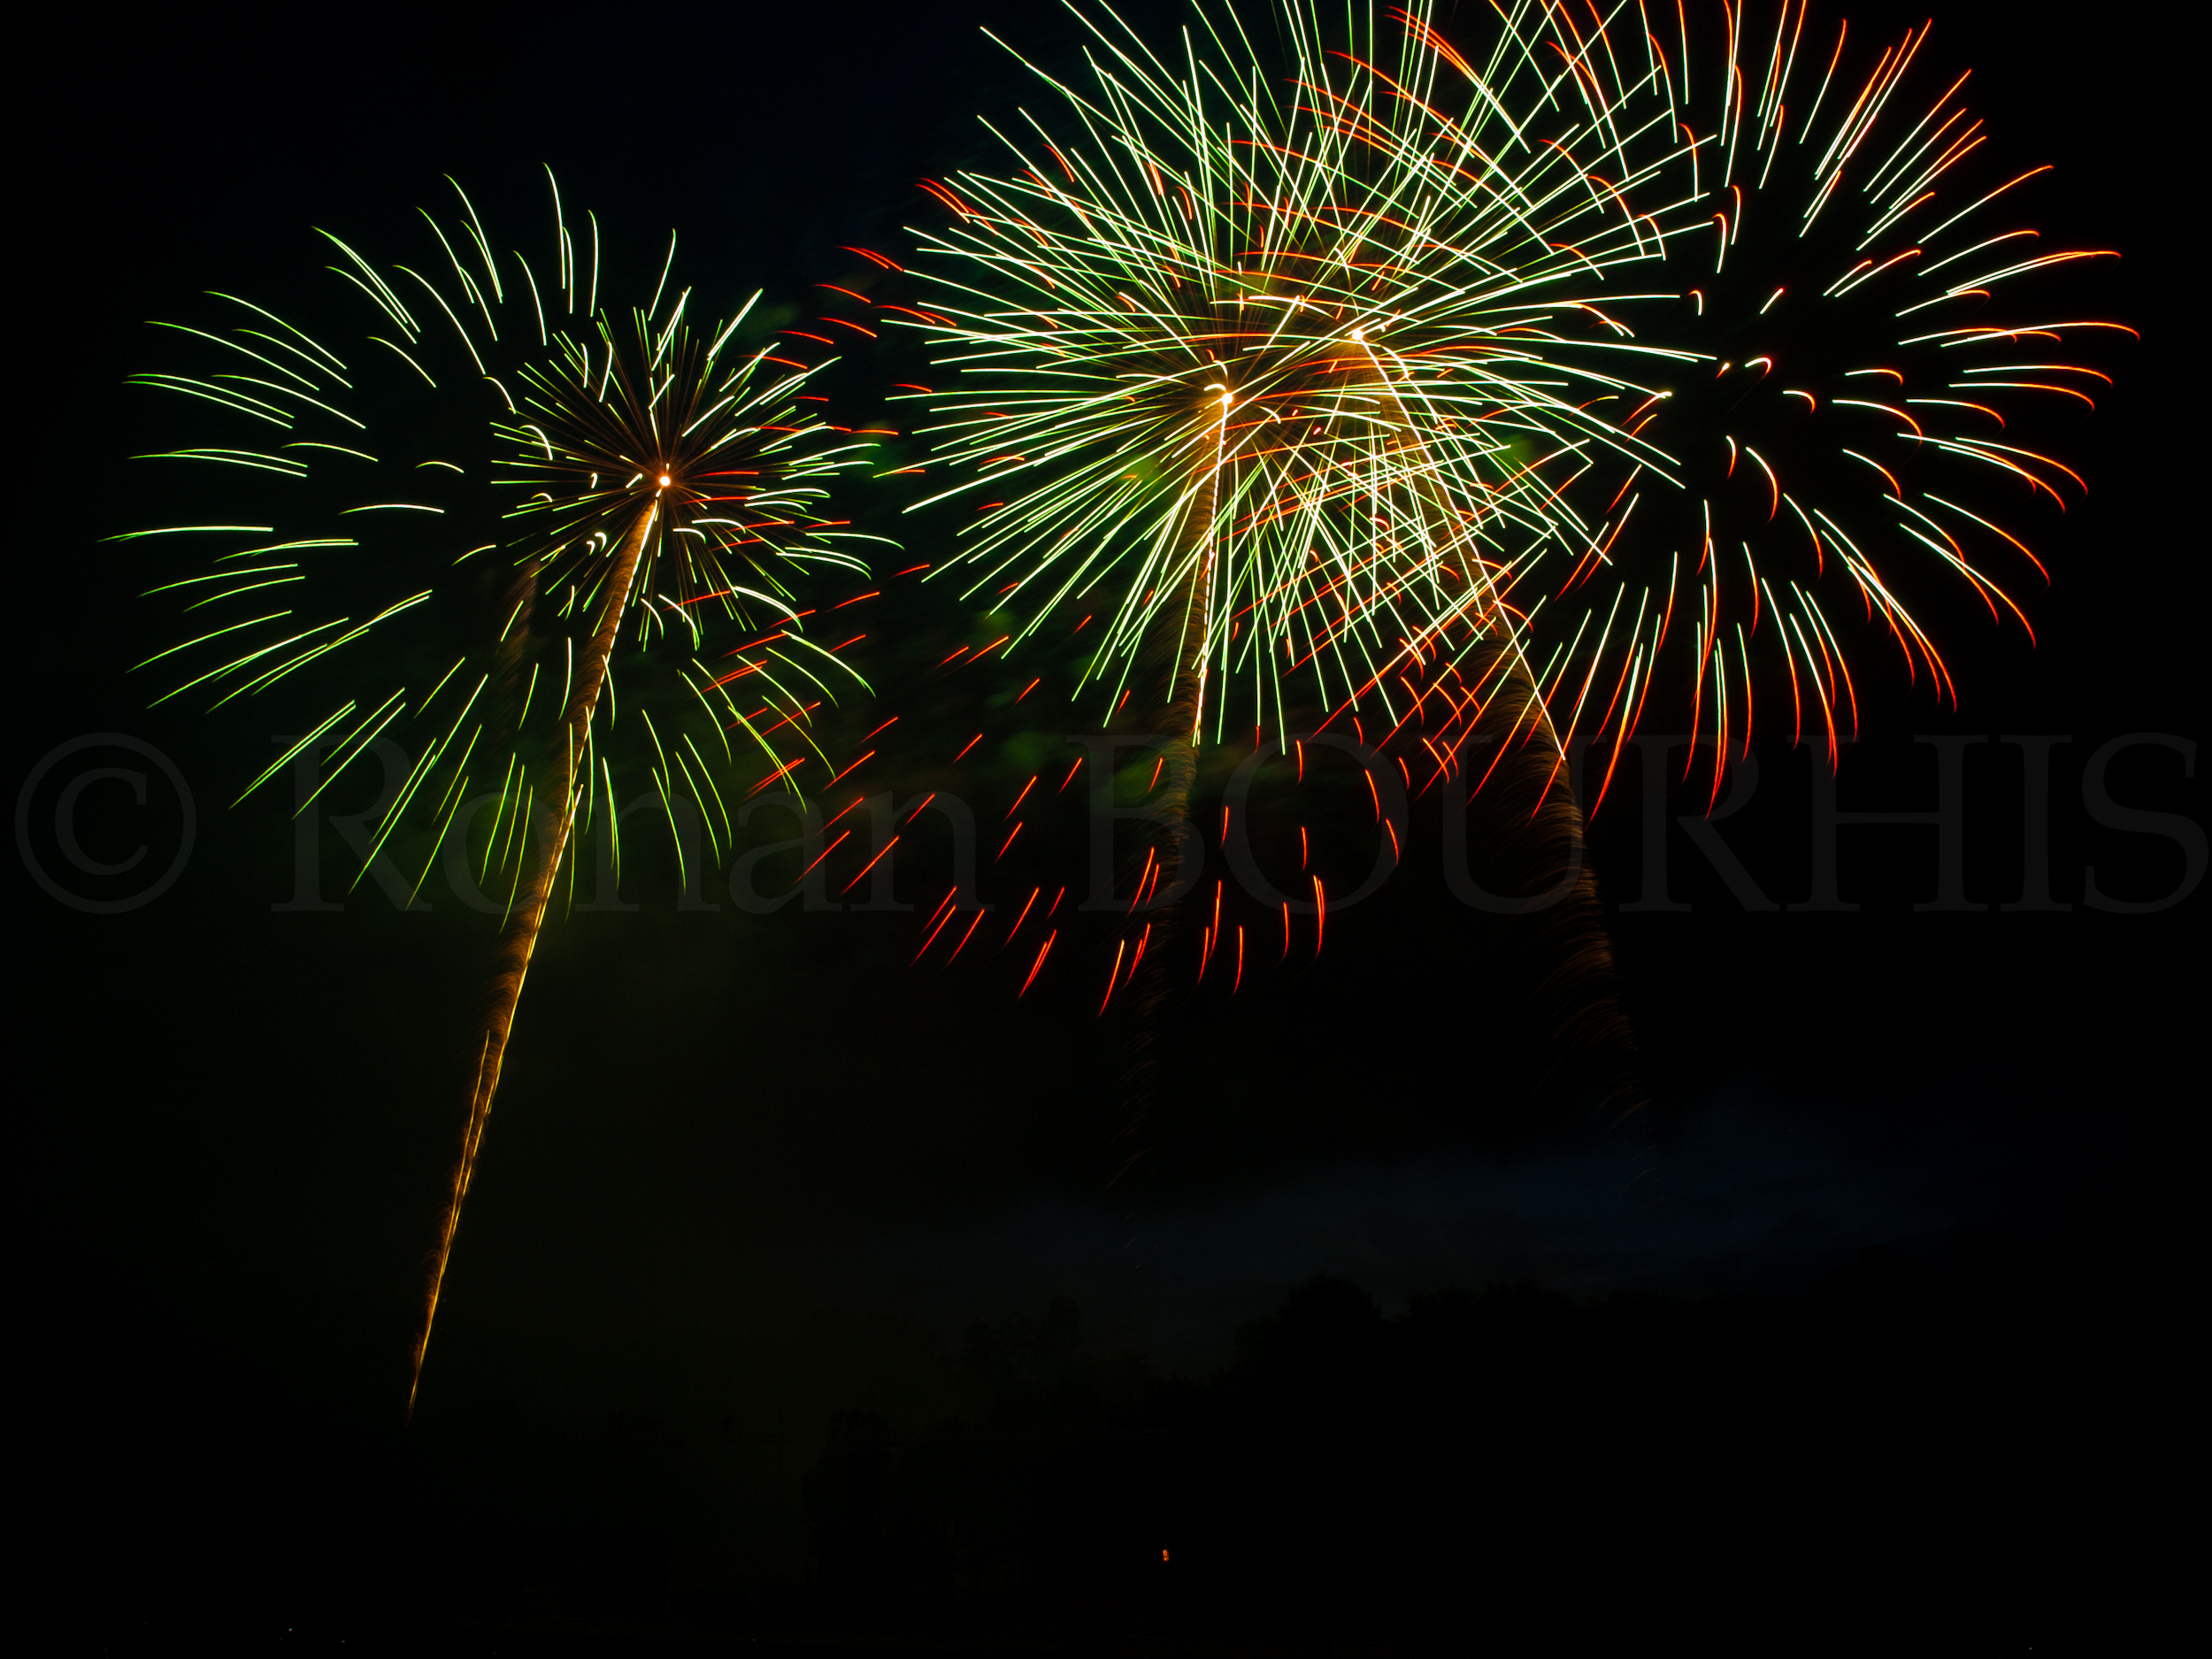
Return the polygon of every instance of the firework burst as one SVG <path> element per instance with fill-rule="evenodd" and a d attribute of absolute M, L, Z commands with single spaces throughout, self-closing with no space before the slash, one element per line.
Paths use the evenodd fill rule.
<path fill-rule="evenodd" d="M 1548 351 L 1570 365 L 1602 343 L 1607 368 L 1631 382 L 1592 406 L 1653 454 L 1592 447 L 1567 486 L 1585 523 L 1583 544 L 1531 542 L 1506 581 L 1529 617 L 1529 650 L 1553 718 L 1606 746 L 1606 777 L 1658 691 L 1708 741 L 1717 790 L 1725 754 L 1781 709 L 1795 739 L 1817 732 L 1832 754 L 1858 721 L 1860 687 L 1851 665 L 1870 630 L 1947 698 L 1956 695 L 1931 618 L 1967 594 L 1995 621 L 2028 623 L 2018 591 L 2046 579 L 2016 521 L 2036 496 L 2062 507 L 2080 478 L 2022 435 L 2039 426 L 2037 403 L 2085 412 L 2107 373 L 2079 359 L 2081 342 L 2119 326 L 2083 318 L 2062 300 L 2022 310 L 2012 296 L 2019 280 L 2108 253 L 2049 249 L 2010 216 L 2042 168 L 1994 165 L 1987 132 L 1960 100 L 1968 75 L 1924 72 L 1925 25 L 1863 50 L 1843 22 L 1824 28 L 1787 0 L 1778 8 L 1532 7 L 1563 70 L 1555 102 L 1578 124 L 1620 134 L 1611 150 L 1646 221 L 1663 227 L 1656 257 L 1629 273 L 1633 285 L 1663 292 L 1618 305 L 1622 338 L 1559 337 Z M 1463 61 L 1433 35 L 1440 61 Z M 1423 142 L 1452 143 L 1448 124 Z"/>
<path fill-rule="evenodd" d="M 1563 451 L 1633 443 L 1576 405 L 1620 384 L 1600 368 L 1545 362 L 1546 321 L 1610 264 L 1651 254 L 1657 240 L 1563 144 L 1532 145 L 1518 169 L 1443 164 L 1420 150 L 1438 59 L 1422 35 L 1402 39 L 1389 70 L 1374 67 L 1371 23 L 1331 52 L 1313 15 L 1294 4 L 1280 10 L 1285 62 L 1269 70 L 1234 17 L 1217 18 L 1171 67 L 1111 23 L 1091 19 L 1093 86 L 1056 85 L 1065 119 L 1006 141 L 1022 165 L 1006 174 L 964 173 L 929 187 L 955 215 L 949 229 L 925 235 L 926 328 L 953 384 L 934 399 L 938 456 L 960 480 L 922 504 L 964 497 L 979 509 L 957 566 L 1028 614 L 1023 636 L 1075 603 L 1107 616 L 1087 677 L 1115 711 L 1134 696 L 1171 711 L 1162 729 L 1189 742 L 1284 722 L 1286 681 L 1325 706 L 1376 691 L 1379 669 L 1442 615 L 1501 626 L 1494 575 L 1533 542 L 1557 541 L 1568 517 L 1546 479 Z M 1501 128 L 1515 99 L 1542 95 L 1532 56 L 1497 63 L 1482 88 Z M 1141 683 L 1153 655 L 1166 659 L 1165 685 Z M 1490 143 L 1490 123 L 1477 118 L 1466 141 Z"/>
<path fill-rule="evenodd" d="M 1294 720 L 1379 711 L 1392 733 L 1423 719 L 1429 679 L 1453 681 L 1443 704 L 1507 756 L 1493 792 L 1544 851 L 1519 861 L 1573 898 L 1555 912 L 1579 961 L 1606 957 L 1562 752 L 1528 669 L 1513 582 L 1540 547 L 1578 550 L 1590 537 L 1559 485 L 1602 451 L 1656 465 L 1664 458 L 1591 407 L 1630 385 L 1596 353 L 1557 354 L 1617 293 L 1608 272 L 1658 257 L 1660 227 L 1629 208 L 1625 189 L 1642 185 L 1610 111 L 1531 127 L 1567 77 L 1541 22 L 1475 66 L 1453 56 L 1419 12 L 1398 24 L 1367 12 L 1327 27 L 1302 0 L 1286 0 L 1262 46 L 1235 12 L 1203 13 L 1173 55 L 1156 53 L 1111 15 L 1087 16 L 1087 76 L 1049 82 L 1053 113 L 1002 135 L 1014 165 L 925 183 L 952 217 L 920 237 L 918 315 L 940 364 L 930 435 L 952 480 L 921 504 L 973 503 L 960 556 L 943 569 L 1019 618 L 1004 648 L 1016 651 L 1052 618 L 1099 618 L 1081 685 L 1111 722 L 1148 724 L 1164 743 L 1146 795 L 1169 835 L 1147 858 L 1132 909 L 1155 913 L 1116 950 L 1106 992 L 1133 985 L 1140 1010 L 1156 1007 L 1179 899 L 1198 878 L 1189 810 L 1199 747 L 1273 733 L 1287 745 Z M 1221 938 L 1216 922 L 1198 940 L 1202 977 Z"/>
<path fill-rule="evenodd" d="M 864 568 L 850 535 L 820 516 L 828 479 L 867 446 L 822 442 L 819 421 L 795 412 L 808 367 L 738 343 L 745 313 L 703 329 L 690 322 L 689 290 L 671 288 L 673 239 L 646 303 L 620 311 L 602 302 L 597 222 L 572 233 L 555 192 L 549 260 L 498 253 L 465 195 L 449 220 L 425 214 L 426 259 L 380 267 L 326 232 L 340 292 L 312 302 L 315 329 L 228 295 L 207 325 L 177 325 L 204 361 L 133 380 L 186 399 L 195 441 L 145 457 L 189 468 L 175 492 L 219 507 L 224 522 L 173 526 L 121 537 L 213 545 L 207 571 L 152 589 L 185 597 L 192 636 L 138 665 L 175 678 L 156 701 L 200 696 L 211 712 L 279 702 L 307 727 L 244 791 L 249 795 L 301 762 L 320 772 L 316 795 L 351 771 L 380 762 L 387 783 L 362 858 L 363 873 L 398 853 L 416 890 L 439 865 L 503 921 L 494 980 L 474 1040 L 470 1105 L 416 1346 L 410 1405 L 533 950 L 581 821 L 616 830 L 616 759 L 642 761 L 683 851 L 699 828 L 718 856 L 731 832 L 720 782 L 741 758 L 765 752 L 777 777 L 804 761 L 805 730 L 836 660 L 806 641 L 785 576 L 818 565 Z"/>

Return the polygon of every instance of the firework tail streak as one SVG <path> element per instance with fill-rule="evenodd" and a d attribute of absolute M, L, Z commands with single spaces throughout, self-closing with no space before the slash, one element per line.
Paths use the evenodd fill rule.
<path fill-rule="evenodd" d="M 421 1327 L 412 1355 L 408 1407 L 411 1413 L 455 1236 L 497 1088 L 509 1037 L 532 957 L 572 835 L 580 794 L 578 773 L 588 751 L 591 727 L 606 678 L 607 666 L 649 535 L 660 515 L 657 498 L 639 512 L 606 579 L 606 596 L 562 726 L 528 866 L 524 872 L 518 902 L 502 932 L 458 1164 L 452 1176 L 449 1202 L 438 1237 Z M 665 489 L 672 480 L 662 473 L 658 488 Z"/>

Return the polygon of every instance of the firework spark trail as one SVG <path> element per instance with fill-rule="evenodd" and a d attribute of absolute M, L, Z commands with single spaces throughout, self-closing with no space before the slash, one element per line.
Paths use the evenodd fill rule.
<path fill-rule="evenodd" d="M 573 848 L 579 818 L 603 812 L 618 878 L 611 738 L 642 761 L 683 864 L 688 820 L 718 856 L 732 827 L 718 775 L 757 752 L 785 779 L 805 757 L 778 757 L 773 735 L 787 726 L 800 737 L 842 661 L 807 639 L 780 571 L 864 567 L 854 534 L 818 512 L 828 479 L 873 448 L 795 411 L 810 369 L 762 346 L 736 345 L 748 311 L 702 332 L 687 322 L 689 290 L 672 288 L 672 237 L 647 303 L 621 312 L 602 303 L 600 229 L 575 234 L 555 190 L 551 260 L 498 254 L 466 196 L 448 221 L 426 213 L 427 259 L 380 267 L 326 232 L 344 287 L 314 335 L 267 307 L 218 295 L 233 311 L 212 327 L 178 326 L 209 363 L 132 380 L 188 399 L 196 421 L 223 420 L 227 442 L 165 449 L 151 457 L 214 468 L 261 523 L 129 533 L 219 536 L 211 572 L 153 588 L 186 595 L 189 611 L 260 596 L 257 615 L 202 632 L 141 664 L 192 663 L 158 701 L 196 691 L 215 709 L 278 691 L 322 700 L 302 737 L 247 787 L 249 795 L 297 762 L 321 774 L 307 802 L 410 733 L 420 744 L 375 822 L 362 874 L 406 849 L 418 892 L 443 856 L 449 873 L 475 843 L 474 879 L 506 887 L 497 970 L 474 1038 L 472 1095 L 412 1356 L 410 1410 L 534 943 Z M 262 448 L 238 448 L 229 428 L 260 434 Z M 628 688 L 617 718 L 617 659 Z M 749 679 L 749 710 L 731 687 Z"/>

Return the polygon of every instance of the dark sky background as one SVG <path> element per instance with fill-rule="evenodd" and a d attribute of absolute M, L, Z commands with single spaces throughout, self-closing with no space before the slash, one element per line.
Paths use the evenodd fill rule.
<path fill-rule="evenodd" d="M 1978 68 L 1974 102 L 2010 157 L 2061 164 L 2034 217 L 2069 242 L 2125 252 L 2098 275 L 2101 310 L 2143 329 L 2114 393 L 2063 451 L 2093 493 L 2038 541 L 2057 582 L 2031 607 L 2044 635 L 1957 639 L 1962 709 L 1877 675 L 1860 804 L 1923 806 L 1932 770 L 1914 733 L 2067 733 L 2054 762 L 2054 913 L 1916 914 L 1932 881 L 1928 831 L 1846 832 L 1846 915 L 1743 912 L 1675 838 L 1677 912 L 1611 918 L 1654 1104 L 1640 1135 L 1502 1140 L 1486 1128 L 1494 1055 L 1525 1043 L 1509 1004 L 1453 992 L 1494 934 L 1412 883 L 1315 967 L 1221 1013 L 1192 1057 L 1189 1154 L 1138 1201 L 1101 1192 L 1116 1050 L 1076 1002 L 1015 1004 L 1008 980 L 905 969 L 918 918 L 677 916 L 666 901 L 551 928 L 532 980 L 426 1383 L 426 1414 L 488 1404 L 573 1417 L 618 1409 L 792 1429 L 838 1404 L 896 1398 L 964 1325 L 1075 1296 L 1094 1338 L 1199 1373 L 1225 1361 L 1234 1325 L 1322 1270 L 1356 1279 L 1392 1308 L 1415 1291 L 1528 1278 L 1579 1293 L 1801 1288 L 1874 1243 L 1939 1260 L 1960 1232 L 2090 1239 L 2146 1210 L 2198 1203 L 2179 1126 L 2202 1087 L 2197 897 L 2148 916 L 2083 909 L 2084 864 L 2111 891 L 2153 898 L 2181 879 L 2174 843 L 2092 825 L 2078 782 L 2087 753 L 2127 732 L 2200 735 L 2201 557 L 2189 208 L 2177 197 L 2181 55 L 2077 20 L 2062 44 L 2012 6 L 1943 6 L 1931 53 Z M 460 1026 L 487 933 L 453 905 L 404 918 L 365 890 L 340 915 L 272 914 L 290 881 L 282 803 L 222 809 L 262 755 L 260 731 L 150 711 L 121 672 L 173 626 L 103 536 L 150 520 L 121 379 L 156 354 L 145 326 L 206 287 L 253 294 L 312 260 L 309 226 L 382 226 L 456 177 L 534 214 L 539 162 L 621 232 L 652 241 L 675 223 L 710 301 L 841 278 L 843 242 L 893 247 L 928 207 L 911 183 L 972 154 L 974 112 L 1019 96 L 1018 74 L 977 25 L 1063 52 L 1067 31 L 1042 5 L 757 6 L 419 8 L 44 22 L 12 176 L 17 519 L 9 777 L 81 733 L 134 733 L 175 759 L 199 803 L 195 855 L 158 902 L 117 917 L 66 910 L 12 865 L 17 1207 L 52 1422 L 154 1421 L 217 1399 L 369 1422 L 396 1409 L 411 1313 L 457 1118 Z M 2017 895 L 2018 751 L 1971 760 L 1969 895 Z M 1805 894 L 1804 784 L 1776 750 L 1768 795 L 1729 830 L 1770 895 Z M 2202 819 L 2201 792 L 2170 751 L 2136 750 L 2111 773 L 2124 802 Z M 1639 892 L 1640 796 L 1626 788 L 1593 833 L 1609 909 Z"/>

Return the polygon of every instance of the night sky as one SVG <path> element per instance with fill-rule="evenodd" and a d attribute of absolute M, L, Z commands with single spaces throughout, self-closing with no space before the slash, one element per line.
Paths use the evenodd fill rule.
<path fill-rule="evenodd" d="M 1777 911 L 1747 913 L 1675 830 L 1671 913 L 1634 908 L 1646 875 L 1642 779 L 1628 778 L 1590 832 L 1650 1106 L 1621 1131 L 1573 1109 L 1509 988 L 1532 971 L 1527 942 L 1413 872 L 1345 923 L 1316 964 L 1271 976 L 1179 1043 L 1148 1179 L 1111 1188 L 1118 1041 L 1074 992 L 1015 1002 L 1008 972 L 909 968 L 925 909 L 911 916 L 681 914 L 647 864 L 632 913 L 572 917 L 548 927 L 410 1433 L 469 1471 L 482 1424 L 560 1440 L 612 1420 L 653 1423 L 723 1486 L 730 1596 L 810 1572 L 793 1494 L 839 1410 L 916 1428 L 940 1411 L 962 1331 L 1074 1299 L 1087 1342 L 1200 1380 L 1232 1361 L 1237 1329 L 1319 1272 L 1351 1281 L 1394 1316 L 1420 1294 L 1528 1282 L 1575 1296 L 1801 1297 L 1881 1246 L 1940 1276 L 1967 1235 L 2076 1264 L 2124 1318 L 2109 1367 L 2155 1379 L 2158 1320 L 2181 1317 L 2184 1220 L 2199 1198 L 2182 1127 L 2201 1090 L 2200 894 L 2146 914 L 2085 907 L 2083 870 L 2123 900 L 2153 901 L 2185 882 L 2184 846 L 2154 828 L 2093 822 L 2080 783 L 2091 751 L 2125 733 L 2200 734 L 2201 555 L 2185 155 L 2185 52 L 2077 18 L 2061 36 L 2011 6 L 1944 6 L 1930 52 L 1977 71 L 1971 103 L 2013 159 L 2058 163 L 2032 219 L 2070 244 L 2124 251 L 2065 295 L 2144 332 L 2100 357 L 2120 384 L 2062 442 L 2092 493 L 2036 537 L 2055 585 L 2030 602 L 2039 645 L 1960 613 L 1947 636 L 1962 706 L 1876 672 L 1845 807 L 1924 807 L 1935 769 L 1917 735 L 2052 735 L 2051 911 L 1934 913 L 1932 830 L 1845 830 L 1842 915 L 1793 912 L 1809 883 L 1805 757 L 1763 748 L 1763 793 L 1727 833 Z M 174 632 L 134 558 L 98 538 L 159 519 L 123 380 L 162 349 L 147 326 L 205 288 L 270 294 L 316 267 L 312 225 L 386 241 L 452 173 L 491 219 L 535 226 L 541 160 L 611 231 L 655 248 L 672 224 L 708 306 L 846 279 L 851 243 L 901 253 L 933 210 L 912 183 L 986 156 L 973 117 L 1027 96 L 988 26 L 1054 61 L 1070 35 L 1042 5 L 390 9 L 365 13 L 47 19 L 19 64 L 13 211 L 19 522 L 10 778 L 84 733 L 131 733 L 174 760 L 197 803 L 193 855 L 158 902 L 115 916 L 67 909 L 12 864 L 21 1430 L 57 1472 L 41 1512 L 85 1619 L 288 1618 L 287 1570 L 251 1565 L 270 1519 L 231 1523 L 280 1488 L 312 1528 L 397 1441 L 408 1338 L 464 1097 L 465 1023 L 491 928 L 454 903 L 403 916 L 365 885 L 341 913 L 291 915 L 288 802 L 223 805 L 266 759 L 267 725 L 157 709 L 124 671 Z M 2021 749 L 1991 744 L 1967 759 L 1966 893 L 2001 906 L 2022 891 Z M 964 693 L 902 676 L 887 641 L 885 707 L 914 735 L 880 787 L 936 773 Z M 2137 745 L 2111 763 L 2122 805 L 2202 821 L 2202 790 L 2171 749 Z M 133 808 L 114 785 L 84 807 L 88 849 L 175 848 L 174 807 Z M 961 620 L 920 595 L 878 619 L 922 636 Z M 897 527 L 922 561 L 950 526 L 918 517 Z M 987 765 L 968 777 L 979 803 L 1011 794 Z"/>

